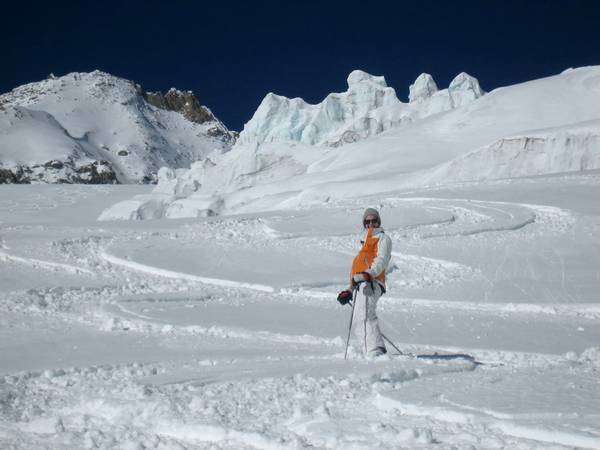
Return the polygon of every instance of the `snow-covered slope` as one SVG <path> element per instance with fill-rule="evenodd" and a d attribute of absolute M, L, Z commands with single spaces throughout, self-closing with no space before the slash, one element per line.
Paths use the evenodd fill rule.
<path fill-rule="evenodd" d="M 242 138 L 229 153 L 215 155 L 176 177 L 163 177 L 154 194 L 137 199 L 135 204 L 117 205 L 103 214 L 103 218 L 159 217 L 172 215 L 170 205 L 178 204 L 175 217 L 304 206 L 325 201 L 392 191 L 401 187 L 419 186 L 469 180 L 524 176 L 600 168 L 598 141 L 600 113 L 600 67 L 587 67 L 568 71 L 555 76 L 498 89 L 463 106 L 417 120 L 400 128 L 390 130 L 365 140 L 338 147 L 312 146 L 297 142 L 245 143 Z M 426 102 L 444 95 L 434 92 L 434 87 L 428 77 L 421 77 L 411 90 L 412 102 Z M 161 212 L 141 215 L 134 212 L 149 201 L 155 202 L 161 197 Z"/>
<path fill-rule="evenodd" d="M 512 449 L 545 450 L 600 449 L 600 300 L 600 176 L 600 172 L 463 184 L 446 189 L 418 189 L 320 204 L 310 209 L 264 212 L 223 217 L 107 223 L 95 220 L 105 206 L 151 190 L 150 186 L 33 185 L 0 187 L 0 448 L 5 449 L 297 449 Z M 389 343 L 387 356 L 363 359 L 360 340 L 352 332 L 348 360 L 343 359 L 351 309 L 336 302 L 336 293 L 347 286 L 350 263 L 360 248 L 362 211 L 368 206 L 377 206 L 393 247 L 386 294 L 378 301 L 379 327 L 404 355 L 399 355 Z"/>
<path fill-rule="evenodd" d="M 240 135 L 240 144 L 253 144 L 277 141 L 297 141 L 311 145 L 325 145 L 334 147 L 362 140 L 368 137 L 430 115 L 450 110 L 468 103 L 484 94 L 477 80 L 465 73 L 459 74 L 451 83 L 448 89 L 439 91 L 431 75 L 422 73 L 410 88 L 410 104 L 403 103 L 397 98 L 395 90 L 387 85 L 383 76 L 374 76 L 356 69 L 347 77 L 348 88 L 346 92 L 329 94 L 320 104 L 310 105 L 300 98 L 291 99 L 270 93 L 264 98 L 251 120 L 247 123 Z"/>
<path fill-rule="evenodd" d="M 495 142 L 422 173 L 415 174 L 414 179 L 415 185 L 420 178 L 421 184 L 447 183 L 454 181 L 467 181 L 518 177 L 561 172 L 583 171 L 600 168 L 600 118 L 567 126 L 551 128 L 503 138 Z"/>
<path fill-rule="evenodd" d="M 46 80 L 22 86 L 0 96 L 0 165 L 5 181 L 10 181 L 10 173 L 16 181 L 111 182 L 116 178 L 119 182 L 138 182 L 149 181 L 161 166 L 184 167 L 213 151 L 223 152 L 230 148 L 236 138 L 207 108 L 200 106 L 191 92 L 169 91 L 166 95 L 146 92 L 133 82 L 98 71 L 88 73 L 73 73 L 57 78 L 52 76 Z M 80 177 L 91 166 L 101 167 L 113 176 L 104 179 Z"/>

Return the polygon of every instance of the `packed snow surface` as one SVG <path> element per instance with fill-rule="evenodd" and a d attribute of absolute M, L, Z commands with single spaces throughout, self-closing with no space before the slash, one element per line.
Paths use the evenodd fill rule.
<path fill-rule="evenodd" d="M 388 190 L 387 194 L 326 201 L 311 206 L 214 217 L 131 221 L 95 220 L 107 206 L 151 192 L 150 186 L 18 185 L 0 186 L 0 448 L 22 449 L 122 448 L 127 449 L 311 449 L 488 448 L 535 449 L 600 448 L 600 202 L 599 171 L 495 181 L 475 181 L 447 187 Z M 349 361 L 343 358 L 350 308 L 339 306 L 334 297 L 346 285 L 351 259 L 359 247 L 361 215 L 366 206 L 378 207 L 393 245 L 387 292 L 378 307 L 381 329 L 404 353 L 365 361 L 352 345 Z M 475 359 L 414 359 L 409 353 L 466 353 Z M 184 192 L 173 173 L 162 173 L 174 191 Z"/>

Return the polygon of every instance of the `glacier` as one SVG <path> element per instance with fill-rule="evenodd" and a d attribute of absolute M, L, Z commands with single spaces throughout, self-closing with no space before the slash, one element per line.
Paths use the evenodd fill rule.
<path fill-rule="evenodd" d="M 296 208 L 338 199 L 374 194 L 400 188 L 541 175 L 556 173 L 600 169 L 598 129 L 600 95 L 600 67 L 584 67 L 553 76 L 497 89 L 479 97 L 478 85 L 466 74 L 458 75 L 448 89 L 438 90 L 432 77 L 422 74 L 410 88 L 410 105 L 415 105 L 411 121 L 368 138 L 340 146 L 315 145 L 297 140 L 289 140 L 300 121 L 290 128 L 285 110 L 280 120 L 274 115 L 267 115 L 262 136 L 272 136 L 264 142 L 258 142 L 256 133 L 251 139 L 248 123 L 231 152 L 212 154 L 170 177 L 160 177 L 155 191 L 136 199 L 136 204 L 115 205 L 102 213 L 101 219 L 138 218 L 145 217 L 130 209 L 135 206 L 147 208 L 146 201 L 156 205 L 155 196 L 161 196 L 160 212 L 153 213 L 152 217 L 191 217 L 283 208 Z M 351 73 L 352 85 L 363 85 L 372 92 L 388 92 L 384 79 L 356 71 Z M 381 105 L 375 112 L 385 109 L 384 104 L 396 104 L 395 96 L 380 96 Z M 265 111 L 257 112 L 249 123 L 253 128 L 259 123 L 255 118 L 264 116 Z M 352 100 L 338 111 L 356 108 Z M 274 100 L 277 105 L 290 103 L 285 100 Z M 276 135 L 286 139 L 277 140 Z"/>

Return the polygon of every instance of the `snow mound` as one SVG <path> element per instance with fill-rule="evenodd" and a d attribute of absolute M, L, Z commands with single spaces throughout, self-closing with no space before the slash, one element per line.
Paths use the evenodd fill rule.
<path fill-rule="evenodd" d="M 77 182 L 76 166 L 102 162 L 113 173 L 113 177 L 103 182 L 146 182 L 154 180 L 156 171 L 161 167 L 189 167 L 190 163 L 215 150 L 225 152 L 233 145 L 235 138 L 206 108 L 199 105 L 191 92 L 170 91 L 165 95 L 146 92 L 136 83 L 98 71 L 88 73 L 72 73 L 21 86 L 8 93 L 0 95 L 0 162 L 5 173 L 11 172 L 16 182 Z M 52 161 L 57 161 L 71 168 L 62 178 L 46 170 L 33 170 Z"/>
<path fill-rule="evenodd" d="M 240 136 L 239 144 L 252 144 L 277 141 L 297 141 L 311 145 L 323 145 L 335 147 L 362 140 L 371 136 L 427 116 L 462 106 L 484 94 L 475 78 L 463 73 L 455 78 L 448 89 L 439 92 L 431 75 L 421 74 L 410 88 L 410 104 L 403 103 L 397 98 L 395 90 L 387 85 L 384 76 L 374 76 L 360 70 L 355 70 L 348 75 L 348 89 L 345 93 L 330 93 L 320 104 L 312 105 L 299 98 L 291 99 L 271 93 L 267 94 L 250 121 L 245 126 Z"/>
<path fill-rule="evenodd" d="M 322 155 L 321 148 L 295 143 L 285 146 L 271 143 L 260 146 L 246 147 L 237 146 L 227 153 L 214 152 L 200 161 L 193 163 L 189 169 L 174 170 L 165 168 L 159 169 L 157 186 L 150 195 L 139 195 L 130 200 L 118 203 L 106 209 L 98 220 L 123 220 L 165 217 L 169 218 L 202 217 L 220 214 L 226 206 L 224 196 L 231 193 L 240 192 L 252 187 L 257 183 L 262 184 L 281 182 L 310 171 L 310 165 Z"/>

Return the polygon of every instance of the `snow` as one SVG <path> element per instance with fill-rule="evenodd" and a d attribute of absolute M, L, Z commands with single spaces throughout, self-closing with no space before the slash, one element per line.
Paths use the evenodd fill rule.
<path fill-rule="evenodd" d="M 575 172 L 564 174 L 500 180 L 478 180 L 449 186 L 400 188 L 376 195 L 331 200 L 304 207 L 191 218 L 119 221 L 95 219 L 109 206 L 133 198 L 155 197 L 150 186 L 10 185 L 0 187 L 0 447 L 7 448 L 432 448 L 600 448 L 598 372 L 600 368 L 599 256 L 600 252 L 600 171 Z M 364 360 L 353 347 L 348 362 L 342 359 L 350 309 L 337 304 L 335 294 L 346 285 L 348 266 L 359 245 L 361 211 L 367 206 L 377 206 L 394 247 L 388 274 L 388 292 L 379 303 L 381 329 L 406 353 L 466 353 L 477 359 L 432 360 L 393 355 Z M 184 172 L 162 170 L 163 196 L 187 195 Z"/>
<path fill-rule="evenodd" d="M 140 88 L 130 81 L 98 71 L 87 73 L 72 73 L 21 86 L 8 93 L 0 95 L 0 162 L 6 167 L 42 165 L 53 160 L 64 161 L 70 159 L 78 166 L 97 160 L 109 161 L 121 183 L 145 181 L 162 166 L 177 167 L 188 167 L 193 162 L 213 151 L 226 151 L 232 146 L 230 142 L 210 136 L 209 130 L 216 127 L 228 135 L 227 129 L 217 120 L 200 124 L 189 121 L 179 113 L 156 108 L 142 98 Z M 55 178 L 42 175 L 41 181 L 56 182 Z"/>

